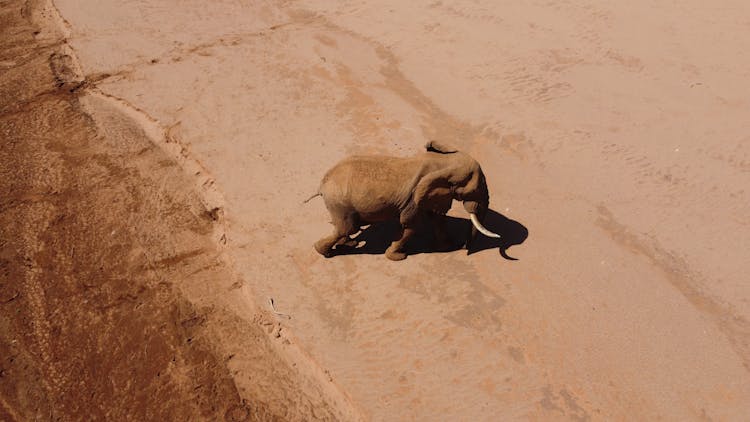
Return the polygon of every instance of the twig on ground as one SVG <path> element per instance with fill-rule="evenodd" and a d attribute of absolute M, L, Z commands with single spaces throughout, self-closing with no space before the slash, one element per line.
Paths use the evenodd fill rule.
<path fill-rule="evenodd" d="M 269 297 L 269 303 L 271 307 L 274 314 L 286 317 L 291 320 L 291 316 L 289 314 L 278 312 L 275 307 L 274 300 L 274 299 Z"/>

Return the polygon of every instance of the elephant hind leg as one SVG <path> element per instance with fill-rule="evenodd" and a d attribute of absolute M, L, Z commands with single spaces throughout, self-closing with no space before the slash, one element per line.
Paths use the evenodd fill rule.
<path fill-rule="evenodd" d="M 348 237 L 357 232 L 359 228 L 355 214 L 348 214 L 342 218 L 333 218 L 334 230 L 332 235 L 323 238 L 316 242 L 314 246 L 317 252 L 326 257 L 334 255 L 332 250 L 334 246 L 344 244 L 349 244 L 354 241 Z"/>
<path fill-rule="evenodd" d="M 360 242 L 348 236 L 344 237 L 340 238 L 336 244 L 336 246 L 344 246 L 352 248 L 356 247 L 359 243 Z"/>

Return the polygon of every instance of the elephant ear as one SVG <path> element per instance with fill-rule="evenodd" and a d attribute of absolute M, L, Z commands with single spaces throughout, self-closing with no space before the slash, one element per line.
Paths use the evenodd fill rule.
<path fill-rule="evenodd" d="M 450 209 L 453 198 L 453 192 L 452 185 L 449 179 L 453 170 L 448 168 L 430 172 L 422 178 L 416 186 L 413 194 L 414 202 L 419 209 L 427 209 L 444 214 Z"/>
<path fill-rule="evenodd" d="M 434 152 L 444 154 L 450 154 L 458 152 L 458 150 L 444 143 L 437 141 L 430 141 L 425 145 L 425 149 L 429 152 Z"/>

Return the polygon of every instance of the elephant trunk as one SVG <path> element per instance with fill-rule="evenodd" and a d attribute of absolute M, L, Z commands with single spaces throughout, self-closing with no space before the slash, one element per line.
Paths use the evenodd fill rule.
<path fill-rule="evenodd" d="M 473 241 L 478 231 L 486 236 L 494 238 L 500 238 L 500 236 L 492 232 L 483 226 L 481 222 L 486 216 L 489 206 L 489 193 L 484 175 L 478 167 L 466 186 L 458 191 L 459 195 L 458 199 L 462 201 L 465 209 L 470 215 L 472 224 L 471 228 L 471 232 L 467 241 L 467 247 Z"/>

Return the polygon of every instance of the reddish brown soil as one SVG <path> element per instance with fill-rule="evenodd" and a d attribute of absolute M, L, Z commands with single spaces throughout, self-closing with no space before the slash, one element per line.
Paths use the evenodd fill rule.
<path fill-rule="evenodd" d="M 0 74 L 0 328 L 0 420 L 285 420 L 336 419 L 336 412 L 313 382 L 305 379 L 290 362 L 277 355 L 264 325 L 271 331 L 273 324 L 263 312 L 246 322 L 215 303 L 241 283 L 230 272 L 212 238 L 219 214 L 206 209 L 181 168 L 142 134 L 126 125 L 110 128 L 122 135 L 116 143 L 98 128 L 78 103 L 86 84 L 69 79 L 69 63 L 59 40 L 41 39 L 32 19 L 38 5 L 16 1 L 3 3 L 0 18 L 0 61 L 11 67 Z M 243 389 L 238 388 L 233 376 L 249 380 Z"/>

